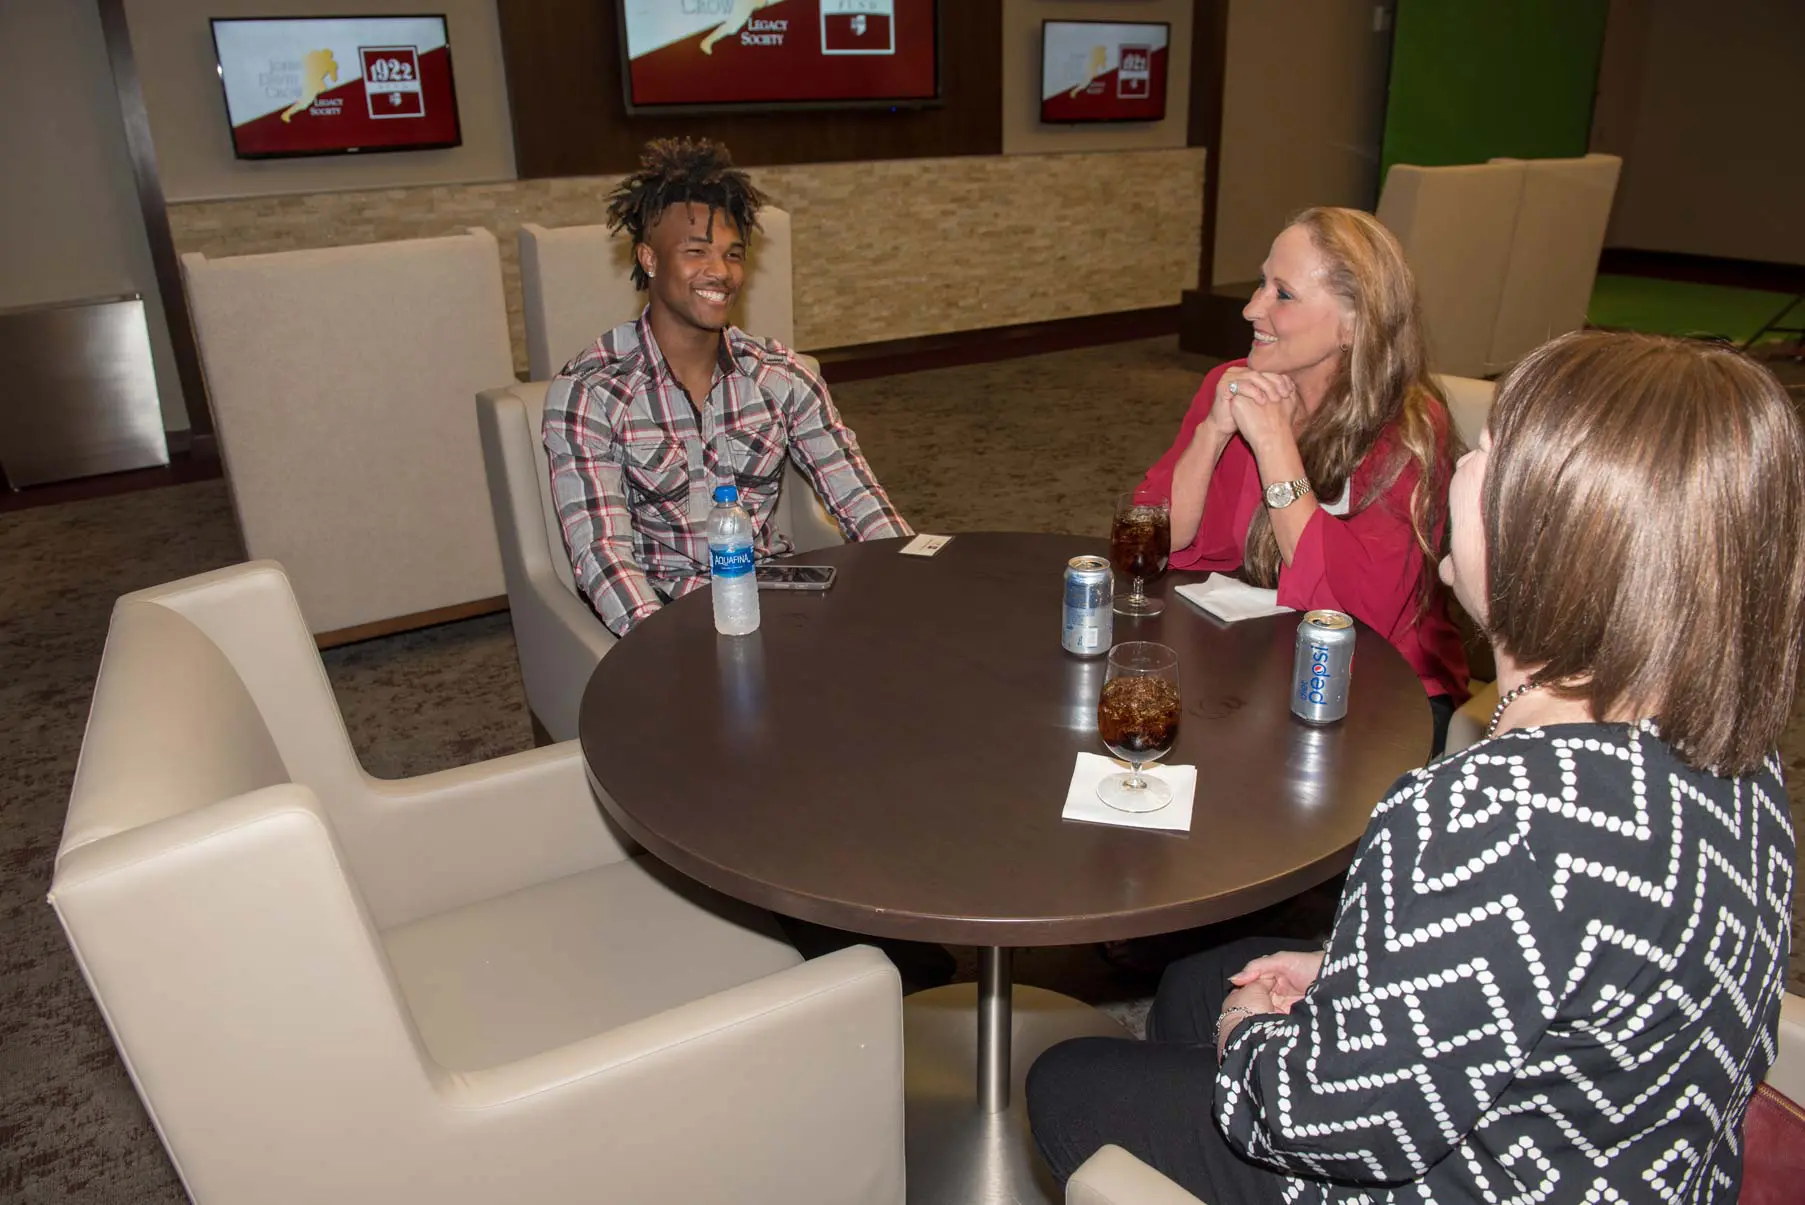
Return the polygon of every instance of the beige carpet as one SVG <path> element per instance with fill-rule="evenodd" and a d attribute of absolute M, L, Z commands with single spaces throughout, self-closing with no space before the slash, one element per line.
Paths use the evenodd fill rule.
<path fill-rule="evenodd" d="M 231 563 L 242 556 L 223 484 L 214 482 L 0 515 L 0 785 L 0 1201 L 176 1203 L 184 1198 L 44 901 L 110 604 L 122 592 Z M 1168 339 L 856 383 L 835 391 L 846 416 L 905 515 L 925 530 L 1013 529 L 1105 533 L 1112 491 L 1128 486 L 1167 445 L 1208 361 L 1180 354 Z M 329 653 L 327 665 L 358 751 L 371 772 L 387 777 L 417 774 L 525 749 L 530 738 L 508 622 L 502 615 L 376 641 Z M 1026 951 L 1016 977 L 1098 1002 L 1134 1026 L 1150 980 L 1113 971 L 1086 948 Z M 1805 791 L 1805 725 L 1796 719 L 1784 748 L 1796 817 Z M 1805 990 L 1805 963 L 1795 911 L 1793 985 Z"/>

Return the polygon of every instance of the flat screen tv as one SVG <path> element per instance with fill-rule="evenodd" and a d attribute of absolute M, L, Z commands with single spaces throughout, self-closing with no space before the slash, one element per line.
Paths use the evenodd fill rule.
<path fill-rule="evenodd" d="M 744 109 L 920 107 L 940 102 L 937 0 L 666 0 L 625 0 L 619 3 L 625 99 L 629 113 Z"/>
<path fill-rule="evenodd" d="M 1170 24 L 1047 20 L 1042 23 L 1041 121 L 1045 123 L 1154 122 L 1165 117 Z"/>
<path fill-rule="evenodd" d="M 461 139 L 445 16 L 414 16 L 212 19 L 211 26 L 235 154 L 241 160 L 458 147 Z"/>

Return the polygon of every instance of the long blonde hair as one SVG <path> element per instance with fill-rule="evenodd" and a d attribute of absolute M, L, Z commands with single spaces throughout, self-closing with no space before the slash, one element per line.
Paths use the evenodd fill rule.
<path fill-rule="evenodd" d="M 1344 302 L 1352 319 L 1351 340 L 1323 401 L 1298 432 L 1298 447 L 1306 473 L 1319 500 L 1334 500 L 1389 425 L 1398 424 L 1397 446 L 1388 463 L 1379 466 L 1364 497 L 1351 500 L 1350 513 L 1365 509 L 1392 487 L 1408 463 L 1419 469 L 1409 502 L 1411 530 L 1424 559 L 1418 581 L 1418 617 L 1427 609 L 1435 589 L 1436 528 L 1445 527 L 1446 487 L 1459 442 L 1447 420 L 1445 399 L 1428 371 L 1426 345 L 1413 275 L 1394 236 L 1370 214 L 1348 208 L 1314 207 L 1299 213 L 1289 225 L 1304 228 L 1325 260 L 1327 287 Z M 1258 507 L 1247 534 L 1244 556 L 1245 575 L 1256 585 L 1275 587 L 1282 559 L 1266 510 Z M 1438 426 L 1431 413 L 1439 405 L 1445 418 Z"/>

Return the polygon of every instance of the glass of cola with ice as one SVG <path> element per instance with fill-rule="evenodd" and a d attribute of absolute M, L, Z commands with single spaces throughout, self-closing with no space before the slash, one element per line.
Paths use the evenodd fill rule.
<path fill-rule="evenodd" d="M 1163 612 L 1163 600 L 1146 595 L 1145 586 L 1163 575 L 1167 568 L 1170 551 L 1170 514 L 1168 501 L 1127 492 L 1118 496 L 1111 533 L 1110 558 L 1114 572 L 1129 582 L 1129 590 L 1117 590 L 1113 608 L 1116 613 L 1131 616 L 1152 616 Z"/>
<path fill-rule="evenodd" d="M 1169 784 L 1141 773 L 1143 768 L 1169 753 L 1176 742 L 1181 710 L 1177 653 L 1169 647 L 1156 642 L 1136 641 L 1116 645 L 1108 654 L 1106 675 L 1099 702 L 1098 731 L 1112 755 L 1130 764 L 1131 771 L 1108 776 L 1098 785 L 1098 798 L 1109 807 L 1128 812 L 1151 812 L 1168 805 L 1173 797 Z"/>

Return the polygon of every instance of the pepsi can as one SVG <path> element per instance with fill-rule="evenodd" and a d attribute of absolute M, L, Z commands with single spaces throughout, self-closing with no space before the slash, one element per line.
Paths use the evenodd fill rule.
<path fill-rule="evenodd" d="M 1293 682 L 1290 707 L 1293 714 L 1308 724 L 1325 725 L 1339 721 L 1347 715 L 1351 667 L 1356 636 L 1351 617 L 1343 612 L 1323 609 L 1308 611 L 1299 626 L 1296 639 Z"/>
<path fill-rule="evenodd" d="M 1062 646 L 1068 652 L 1081 657 L 1094 657 L 1104 655 L 1111 646 L 1113 634 L 1113 577 L 1108 560 L 1099 556 L 1078 556 L 1069 561 L 1064 574 L 1064 598 L 1062 628 Z"/>

